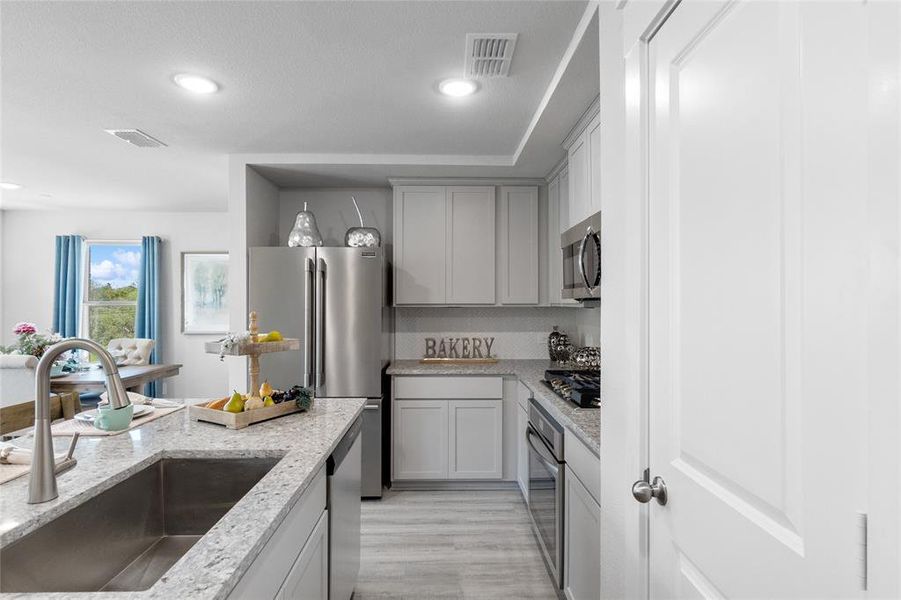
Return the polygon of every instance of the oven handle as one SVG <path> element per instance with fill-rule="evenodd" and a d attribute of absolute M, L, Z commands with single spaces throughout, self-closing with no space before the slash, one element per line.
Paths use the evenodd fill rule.
<path fill-rule="evenodd" d="M 587 243 L 590 237 L 594 235 L 592 228 L 588 226 L 587 231 L 580 244 L 578 262 L 579 270 L 586 287 L 589 293 L 593 293 L 596 287 L 591 285 L 589 278 L 585 270 L 585 264 L 584 257 Z"/>
<path fill-rule="evenodd" d="M 529 427 L 526 431 L 526 441 L 531 448 L 536 454 L 538 459 L 552 474 L 555 479 L 558 477 L 559 467 L 550 460 L 546 458 L 541 450 L 539 450 L 532 441 L 532 437 L 535 435 Z"/>

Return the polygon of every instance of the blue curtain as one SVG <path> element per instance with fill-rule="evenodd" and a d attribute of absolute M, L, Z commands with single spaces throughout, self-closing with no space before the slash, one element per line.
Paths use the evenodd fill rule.
<path fill-rule="evenodd" d="M 55 272 L 54 277 L 55 287 L 53 313 L 51 328 L 64 337 L 76 337 L 78 334 L 82 279 L 82 253 L 83 241 L 81 237 L 76 235 L 56 236 L 55 257 Z"/>
<path fill-rule="evenodd" d="M 142 241 L 141 266 L 138 285 L 138 295 L 135 326 L 135 337 L 140 338 L 148 338 L 156 341 L 150 359 L 150 364 L 158 364 L 161 359 L 161 341 L 159 335 L 160 328 L 159 309 L 159 284 L 160 238 L 155 236 L 143 236 Z M 158 397 L 162 390 L 161 381 L 154 381 L 147 384 L 145 394 L 151 397 Z"/>

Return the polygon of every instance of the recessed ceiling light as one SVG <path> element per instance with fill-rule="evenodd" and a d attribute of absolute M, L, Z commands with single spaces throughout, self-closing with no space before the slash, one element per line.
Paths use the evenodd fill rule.
<path fill-rule="evenodd" d="M 20 190 L 23 186 L 19 184 L 11 182 L 7 182 L 3 181 L 5 182 L 0 182 L 0 189 L 9 190 Z"/>
<path fill-rule="evenodd" d="M 175 84 L 184 89 L 197 94 L 209 94 L 217 92 L 219 88 L 218 84 L 212 80 L 202 76 L 185 73 L 174 75 L 173 80 Z"/>
<path fill-rule="evenodd" d="M 464 79 L 446 79 L 439 84 L 439 91 L 443 94 L 454 97 L 461 97 L 469 95 L 475 92 L 478 88 L 477 84 L 473 81 Z"/>

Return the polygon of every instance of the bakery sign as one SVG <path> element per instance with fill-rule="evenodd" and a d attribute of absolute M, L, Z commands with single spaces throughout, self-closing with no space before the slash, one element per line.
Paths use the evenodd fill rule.
<path fill-rule="evenodd" d="M 492 349 L 495 339 L 494 337 L 448 337 L 444 338 L 425 338 L 425 359 L 493 359 Z"/>

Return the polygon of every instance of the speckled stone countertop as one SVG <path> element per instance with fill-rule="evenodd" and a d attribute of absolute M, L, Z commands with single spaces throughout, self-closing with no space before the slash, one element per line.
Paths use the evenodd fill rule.
<path fill-rule="evenodd" d="M 450 365 L 422 364 L 417 360 L 399 360 L 392 362 L 387 371 L 390 375 L 508 375 L 516 377 L 531 390 L 534 398 L 598 456 L 600 451 L 600 410 L 596 408 L 580 408 L 561 399 L 542 383 L 545 370 L 560 367 L 547 360 L 527 360 L 501 359 L 496 364 Z"/>
<path fill-rule="evenodd" d="M 75 452 L 78 464 L 58 477 L 59 499 L 33 506 L 26 503 L 28 477 L 24 476 L 0 486 L 0 549 L 162 458 L 284 457 L 258 483 L 149 590 L 142 592 L 0 594 L 0 598 L 68 598 L 118 600 L 126 598 L 154 599 L 213 600 L 226 598 L 262 548 L 306 489 L 350 426 L 363 411 L 365 399 L 318 399 L 308 412 L 283 417 L 234 431 L 217 425 L 191 421 L 186 410 L 178 411 L 117 436 L 81 438 Z M 85 561 L 103 560 L 103 548 Z"/>

